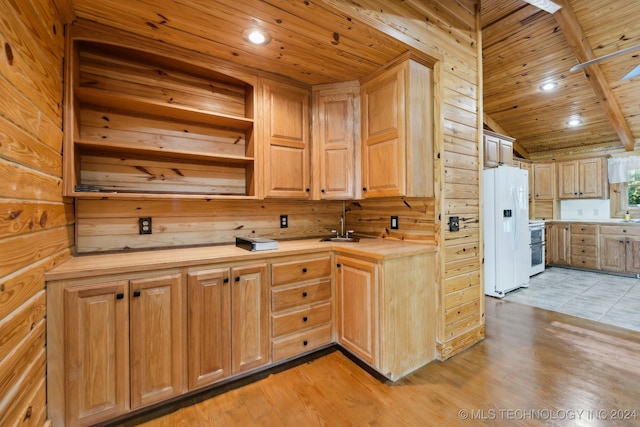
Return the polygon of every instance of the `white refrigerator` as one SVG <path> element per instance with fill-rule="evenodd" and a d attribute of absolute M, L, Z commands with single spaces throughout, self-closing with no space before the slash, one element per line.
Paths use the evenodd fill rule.
<path fill-rule="evenodd" d="M 515 289 L 528 286 L 530 265 L 530 234 L 528 228 L 529 217 L 528 210 L 528 172 L 522 169 L 506 166 L 501 166 L 497 168 L 485 169 L 483 175 L 484 251 L 485 294 L 502 298 L 508 292 Z"/>

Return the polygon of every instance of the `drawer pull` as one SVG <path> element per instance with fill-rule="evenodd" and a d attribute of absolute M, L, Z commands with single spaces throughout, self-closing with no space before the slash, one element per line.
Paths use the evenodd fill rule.
<path fill-rule="evenodd" d="M 302 268 L 302 272 L 305 273 L 307 273 L 308 269 L 307 271 L 307 268 Z"/>
<path fill-rule="evenodd" d="M 583 250 L 580 252 L 585 253 L 586 252 L 585 249 L 581 249 Z"/>
<path fill-rule="evenodd" d="M 303 346 L 307 346 L 308 345 L 308 341 L 306 340 L 303 341 Z"/>
<path fill-rule="evenodd" d="M 585 231 L 585 228 L 583 227 L 582 226 L 581 231 Z"/>
<path fill-rule="evenodd" d="M 308 321 L 308 317 L 306 316 L 303 317 L 303 322 L 307 322 Z"/>
<path fill-rule="evenodd" d="M 117 293 L 116 295 L 116 299 L 122 299 L 124 298 L 124 294 L 122 293 Z"/>
<path fill-rule="evenodd" d="M 305 298 L 309 295 L 308 294 L 306 291 L 302 293 L 302 297 Z"/>
<path fill-rule="evenodd" d="M 623 233 L 626 233 L 628 231 L 625 229 L 623 229 Z"/>
<path fill-rule="evenodd" d="M 140 297 L 141 293 L 141 291 L 139 290 L 137 290 L 133 292 L 133 296 L 136 297 Z"/>
<path fill-rule="evenodd" d="M 582 241 L 584 244 L 585 240 L 586 239 L 581 239 L 581 243 Z"/>

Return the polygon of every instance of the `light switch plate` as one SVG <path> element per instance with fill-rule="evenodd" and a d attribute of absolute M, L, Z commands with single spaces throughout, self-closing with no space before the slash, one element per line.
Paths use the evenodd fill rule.
<path fill-rule="evenodd" d="M 454 232 L 459 231 L 459 217 L 457 216 L 452 216 L 450 217 L 449 218 L 449 231 Z"/>
<path fill-rule="evenodd" d="M 288 215 L 280 215 L 280 228 L 288 228 Z"/>

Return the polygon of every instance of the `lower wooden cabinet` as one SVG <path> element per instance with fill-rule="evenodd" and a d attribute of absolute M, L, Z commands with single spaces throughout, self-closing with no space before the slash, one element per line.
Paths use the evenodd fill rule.
<path fill-rule="evenodd" d="M 434 253 L 422 254 L 389 259 L 368 259 L 342 255 L 336 256 L 336 309 L 337 337 L 338 343 L 388 378 L 395 380 L 435 359 L 436 304 L 435 259 Z"/>
<path fill-rule="evenodd" d="M 572 224 L 570 232 L 571 250 L 571 266 L 589 269 L 599 269 L 598 254 L 598 225 L 592 224 Z"/>
<path fill-rule="evenodd" d="M 187 316 L 189 357 L 188 368 L 189 388 L 192 389 L 215 383 L 232 375 L 256 368 L 268 363 L 268 316 L 266 263 L 232 268 L 213 268 L 188 273 L 188 318 Z"/>
<path fill-rule="evenodd" d="M 571 228 L 569 223 L 555 223 L 551 225 L 551 233 L 548 239 L 547 245 L 550 249 L 551 253 L 551 263 L 557 265 L 569 265 L 571 260 L 571 242 L 570 238 L 571 234 Z"/>
<path fill-rule="evenodd" d="M 376 264 L 369 262 L 342 256 L 338 256 L 336 260 L 337 264 L 336 284 L 337 294 L 337 338 L 339 343 L 366 362 L 377 367 L 379 359 L 378 354 L 378 344 L 377 315 L 379 302 L 378 279 L 378 269 Z"/>
<path fill-rule="evenodd" d="M 333 315 L 331 265 L 331 256 L 327 254 L 319 256 L 315 255 L 290 258 L 274 262 L 271 266 L 271 308 L 272 360 L 276 362 L 311 351 L 333 342 Z"/>
<path fill-rule="evenodd" d="M 160 276 L 68 287 L 57 295 L 63 299 L 64 309 L 64 335 L 61 343 L 64 363 L 53 368 L 54 378 L 64 378 L 65 424 L 71 426 L 93 424 L 176 395 L 183 391 L 183 367 L 181 273 Z"/>
<path fill-rule="evenodd" d="M 600 238 L 601 268 L 604 270 L 625 273 L 640 273 L 640 227 L 636 226 L 621 226 L 614 225 L 610 226 L 600 226 Z"/>

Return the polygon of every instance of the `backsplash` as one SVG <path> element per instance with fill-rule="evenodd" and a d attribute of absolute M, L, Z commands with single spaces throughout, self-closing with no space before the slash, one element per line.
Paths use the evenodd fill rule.
<path fill-rule="evenodd" d="M 586 200 L 564 200 L 560 202 L 560 219 L 565 220 L 597 220 L 610 219 L 610 199 L 588 199 Z"/>

